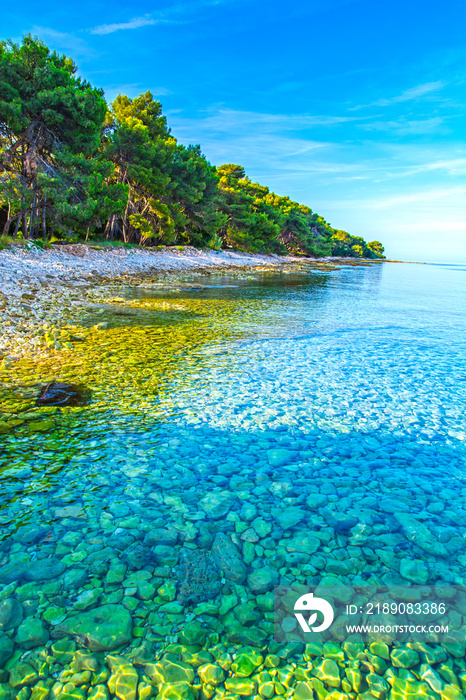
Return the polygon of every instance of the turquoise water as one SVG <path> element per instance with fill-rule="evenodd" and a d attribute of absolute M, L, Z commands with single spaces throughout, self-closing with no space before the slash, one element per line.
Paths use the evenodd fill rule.
<path fill-rule="evenodd" d="M 272 588 L 278 584 L 358 583 L 419 585 L 466 584 L 465 356 L 465 267 L 453 265 L 383 264 L 283 273 L 195 276 L 178 285 L 148 284 L 119 291 L 121 301 L 105 304 L 105 356 L 113 351 L 120 333 L 128 344 L 124 380 L 119 373 L 120 354 L 99 364 L 104 347 L 93 345 L 96 373 L 91 376 L 78 361 L 67 376 L 90 384 L 95 396 L 87 408 L 49 411 L 54 427 L 37 432 L 27 422 L 3 437 L 5 448 L 0 461 L 2 498 L 0 556 L 0 692 L 0 697 L 75 698 L 113 696 L 133 700 L 139 683 L 139 697 L 290 696 L 295 688 L 298 699 L 355 698 L 370 691 L 369 674 L 383 677 L 386 687 L 371 697 L 462 698 L 466 682 L 465 641 L 444 650 L 439 639 L 428 640 L 437 657 L 419 649 L 417 663 L 401 667 L 387 661 L 385 669 L 367 654 L 363 682 L 353 684 L 345 670 L 356 665 L 349 651 L 338 657 L 341 679 L 336 683 L 325 664 L 336 651 L 313 655 L 299 646 L 285 650 L 273 641 Z M 233 664 L 242 651 L 256 659 L 247 675 Z M 177 335 L 176 349 L 157 334 L 160 329 Z M 427 682 L 425 664 L 441 680 Z M 60 380 L 60 362 L 50 369 Z M 200 671 L 207 663 L 222 671 Z M 22 390 L 27 404 L 28 388 L 23 378 Z"/>

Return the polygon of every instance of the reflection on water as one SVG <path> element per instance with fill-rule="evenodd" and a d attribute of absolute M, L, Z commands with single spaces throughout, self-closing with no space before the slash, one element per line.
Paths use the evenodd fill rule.
<path fill-rule="evenodd" d="M 423 645 L 364 645 L 362 639 L 335 640 L 329 631 L 325 646 L 273 641 L 273 586 L 278 585 L 466 585 L 466 473 L 464 467 L 464 274 L 445 266 L 373 265 L 307 273 L 193 277 L 180 283 L 129 288 L 97 301 L 96 318 L 104 327 L 73 330 L 73 348 L 39 364 L 16 367 L 14 378 L 3 375 L 0 541 L 0 700 L 104 698 L 216 698 L 296 696 L 299 700 L 360 698 L 462 698 L 466 682 L 465 641 L 459 612 L 449 621 L 453 631 L 448 640 L 432 634 Z M 55 379 L 88 385 L 94 398 L 87 407 L 34 409 L 35 385 Z"/>

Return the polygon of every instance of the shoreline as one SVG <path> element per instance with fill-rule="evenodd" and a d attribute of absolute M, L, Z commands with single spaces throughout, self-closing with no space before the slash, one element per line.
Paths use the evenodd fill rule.
<path fill-rule="evenodd" d="M 249 271 L 275 271 L 308 268 L 331 269 L 344 264 L 363 264 L 385 262 L 377 260 L 334 258 L 312 258 L 288 255 L 244 253 L 232 250 L 199 250 L 190 246 L 183 246 L 158 249 L 118 248 L 108 249 L 89 244 L 56 245 L 44 250 L 32 245 L 22 245 L 0 250 L 0 362 L 6 365 L 13 361 L 38 353 L 42 355 L 57 347 L 48 338 L 53 329 L 81 323 L 87 311 L 95 302 L 91 295 L 94 288 L 114 290 L 125 285 L 141 284 L 158 278 L 168 283 L 176 283 L 178 277 L 189 273 L 204 274 L 215 271 L 236 274 Z"/>
<path fill-rule="evenodd" d="M 210 249 L 197 249 L 191 246 L 165 247 L 160 249 L 128 248 L 121 247 L 105 248 L 90 244 L 53 245 L 44 250 L 32 244 L 12 246 L 0 251 L 0 296 L 19 296 L 22 291 L 21 287 L 25 283 L 35 282 L 41 284 L 49 284 L 55 281 L 72 283 L 99 281 L 103 278 L 116 278 L 126 275 L 148 275 L 153 273 L 198 271 L 202 269 L 234 269 L 301 264 L 333 265 L 338 264 L 361 264 L 399 261 L 333 257 L 316 258 L 301 256 L 255 253 L 248 253 L 227 249 L 218 251 Z"/>

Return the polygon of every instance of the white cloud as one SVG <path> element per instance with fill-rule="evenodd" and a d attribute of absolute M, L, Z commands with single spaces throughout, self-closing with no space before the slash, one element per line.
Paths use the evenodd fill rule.
<path fill-rule="evenodd" d="M 103 24 L 87 30 L 92 34 L 103 35 L 114 33 L 118 31 L 136 29 L 146 26 L 158 24 L 177 24 L 186 22 L 185 16 L 205 7 L 213 7 L 233 0 L 196 0 L 192 2 L 180 3 L 159 12 L 146 14 L 142 16 L 135 17 L 126 22 Z M 169 19 L 174 16 L 182 16 L 183 20 L 177 19 Z"/>
<path fill-rule="evenodd" d="M 432 117 L 432 118 L 413 120 L 408 120 L 404 119 L 388 121 L 376 121 L 357 125 L 366 130 L 390 131 L 399 135 L 418 135 L 423 134 L 445 132 L 443 125 L 444 120 L 440 117 Z"/>
<path fill-rule="evenodd" d="M 442 81 L 435 81 L 426 83 L 407 89 L 399 95 L 388 98 L 383 98 L 367 104 L 356 106 L 349 109 L 353 110 L 358 110 L 366 107 L 379 106 L 389 106 L 395 104 L 416 100 L 441 90 L 446 84 Z"/>
<path fill-rule="evenodd" d="M 260 133 L 273 133 L 287 131 L 297 131 L 319 126 L 333 126 L 349 122 L 360 121 L 369 117 L 352 117 L 325 115 L 293 114 L 289 115 L 283 114 L 274 114 L 218 108 L 215 113 L 195 119 L 189 118 L 181 118 L 179 123 L 186 129 L 190 128 L 210 134 L 214 132 L 219 133 L 234 134 L 243 132 L 249 134 L 254 129 L 260 130 Z"/>
<path fill-rule="evenodd" d="M 107 24 L 100 25 L 89 30 L 91 34 L 96 34 L 101 35 L 110 34 L 122 30 L 136 29 L 144 26 L 157 24 L 159 20 L 154 19 L 149 15 L 138 17 L 136 17 L 127 22 Z"/>
<path fill-rule="evenodd" d="M 455 187 L 450 187 L 430 188 L 398 195 L 375 199 L 365 204 L 373 209 L 398 208 L 409 205 L 410 208 L 419 207 L 430 209 L 436 208 L 441 204 L 450 208 L 464 208 L 466 200 L 466 186 L 459 186 Z"/>

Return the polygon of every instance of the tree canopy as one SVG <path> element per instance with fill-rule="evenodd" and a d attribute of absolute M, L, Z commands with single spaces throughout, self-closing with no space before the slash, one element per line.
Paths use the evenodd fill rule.
<path fill-rule="evenodd" d="M 198 145 L 181 146 L 170 132 L 160 104 L 149 91 L 134 98 L 120 95 L 108 106 L 101 91 L 79 77 L 73 60 L 52 51 L 39 39 L 27 34 L 21 43 L 0 42 L 0 224 L 5 234 L 30 238 L 77 240 L 102 237 L 145 245 L 182 243 L 214 248 L 229 247 L 254 252 L 292 253 L 315 256 L 383 257 L 383 245 L 377 241 L 366 243 L 364 239 L 335 229 L 311 209 L 250 180 L 240 164 L 227 164 L 215 167 L 208 162 Z"/>

